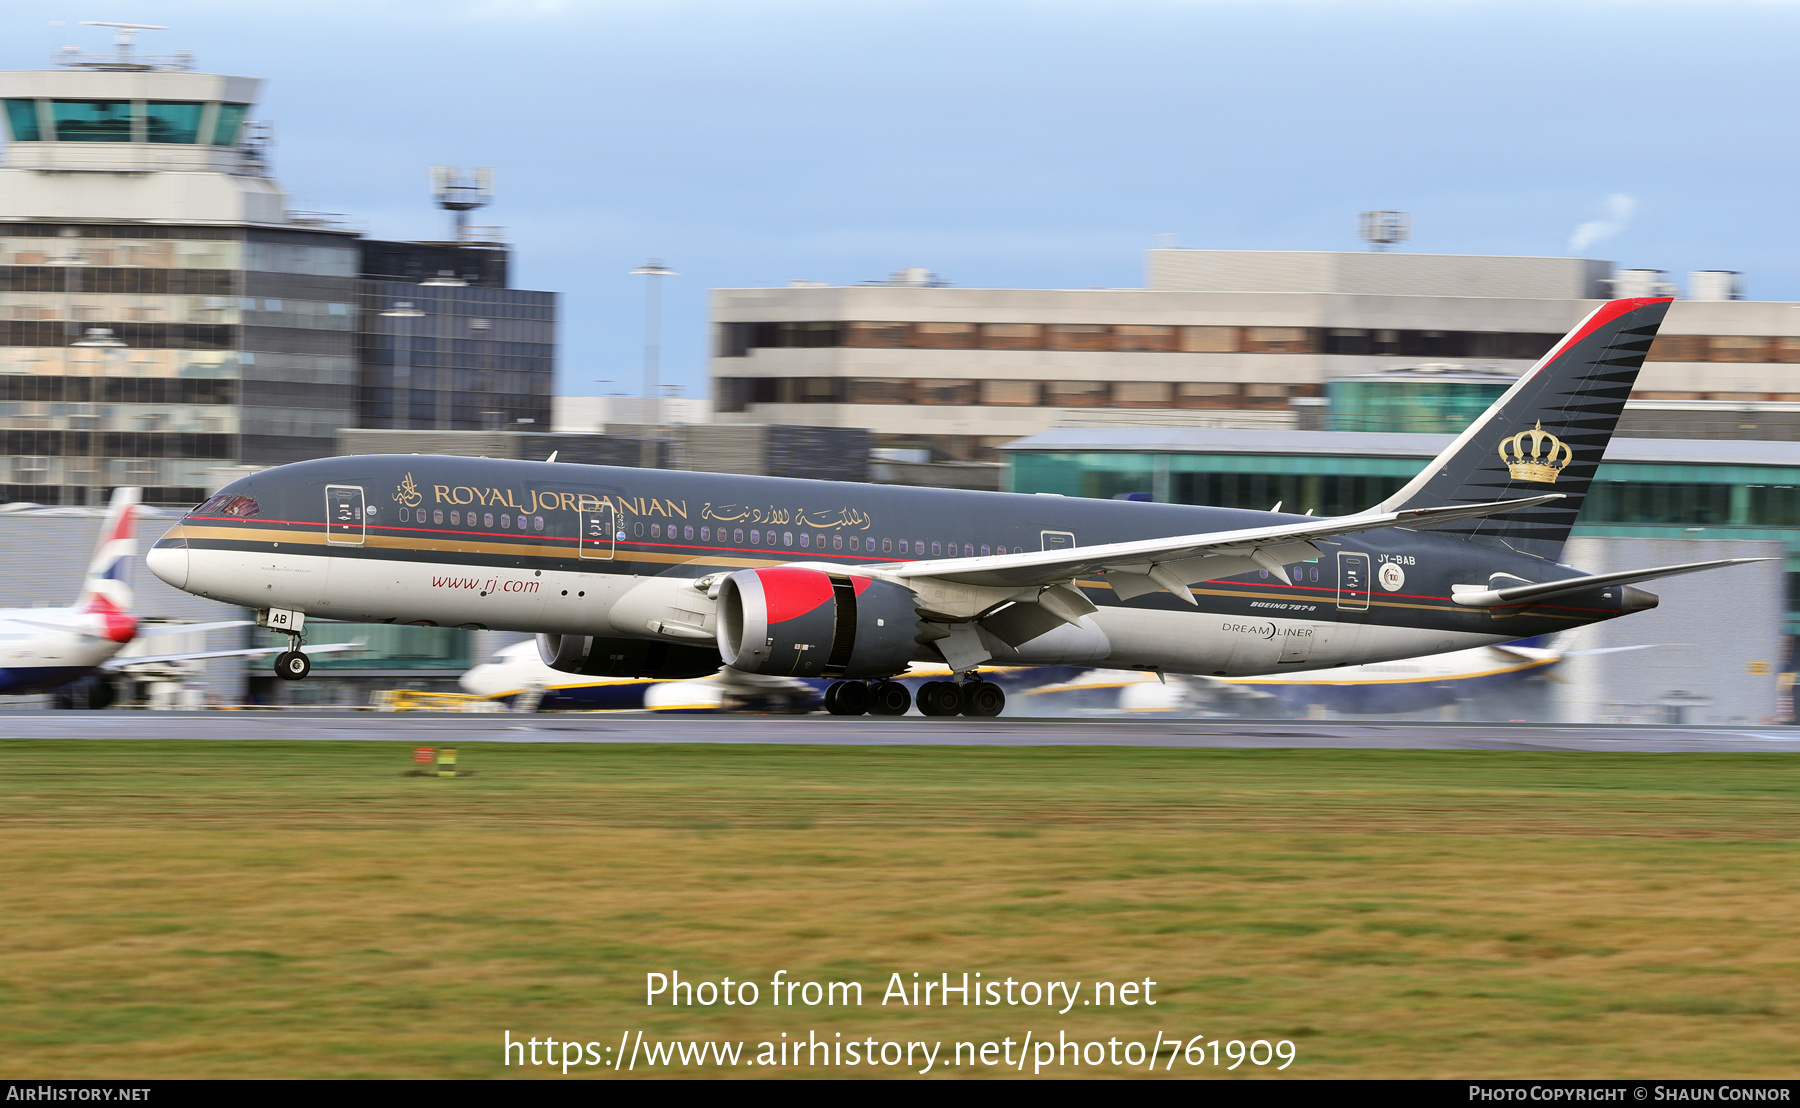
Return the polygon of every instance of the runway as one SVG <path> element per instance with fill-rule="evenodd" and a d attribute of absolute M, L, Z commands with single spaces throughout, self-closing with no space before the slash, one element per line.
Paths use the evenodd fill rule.
<path fill-rule="evenodd" d="M 1695 726 L 1510 724 L 1117 718 L 953 719 L 804 716 L 660 716 L 636 713 L 513 715 L 341 712 L 145 712 L 12 711 L 0 713 L 0 739 L 367 741 L 446 744 L 488 742 L 533 743 L 701 743 L 855 746 L 1102 746 L 1259 749 L 1292 748 L 1660 752 L 1800 752 L 1800 727 L 1723 728 Z"/>

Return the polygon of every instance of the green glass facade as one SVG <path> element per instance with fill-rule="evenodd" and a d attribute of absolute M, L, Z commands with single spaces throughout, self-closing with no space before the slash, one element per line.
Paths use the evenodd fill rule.
<path fill-rule="evenodd" d="M 16 141 L 41 141 L 41 132 L 35 101 L 28 99 L 9 99 L 4 102 L 10 137 Z"/>
<path fill-rule="evenodd" d="M 215 146 L 231 146 L 236 144 L 241 126 L 248 110 L 248 105 L 242 104 L 225 103 L 220 105 L 211 144 Z"/>
<path fill-rule="evenodd" d="M 74 100 L 57 100 L 51 105 L 56 140 L 86 142 L 132 142 L 132 101 Z"/>
<path fill-rule="evenodd" d="M 150 101 L 145 105 L 146 140 L 153 143 L 193 144 L 198 142 L 204 104 L 197 102 Z"/>
<path fill-rule="evenodd" d="M 1280 503 L 1284 511 L 1341 515 L 1368 508 L 1402 486 L 1428 463 L 1429 458 L 1327 455 L 1013 451 L 1008 472 L 1010 491 L 1101 498 L 1148 492 L 1155 501 L 1267 510 Z M 1603 462 L 1573 534 L 1580 536 L 1763 540 L 1783 541 L 1789 548 L 1789 633 L 1800 633 L 1800 451 L 1791 465 Z"/>
<path fill-rule="evenodd" d="M 217 103 L 210 135 L 201 133 L 206 128 L 208 101 L 59 100 L 42 101 L 19 98 L 4 101 L 8 131 L 13 141 L 34 142 L 47 138 L 65 142 L 151 143 L 225 146 L 236 146 L 249 105 L 236 103 Z M 51 130 L 46 136 L 39 113 L 41 105 L 47 106 Z"/>
<path fill-rule="evenodd" d="M 1338 378 L 1325 382 L 1329 410 L 1327 429 L 1337 431 L 1389 431 L 1456 434 L 1482 413 L 1514 382 L 1510 377 L 1474 378 L 1459 376 L 1436 378 L 1414 373 L 1403 376 Z"/>

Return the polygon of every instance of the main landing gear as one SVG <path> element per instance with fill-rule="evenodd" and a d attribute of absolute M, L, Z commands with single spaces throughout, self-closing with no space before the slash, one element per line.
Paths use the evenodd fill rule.
<path fill-rule="evenodd" d="M 993 717 L 1001 715 L 1005 705 L 1004 691 L 996 684 L 974 678 L 961 683 L 950 681 L 930 681 L 920 686 L 917 699 L 920 712 L 927 716 L 948 716 Z M 905 686 L 896 681 L 882 680 L 871 682 L 845 680 L 834 682 L 825 693 L 824 706 L 831 715 L 905 715 L 914 699 Z"/>

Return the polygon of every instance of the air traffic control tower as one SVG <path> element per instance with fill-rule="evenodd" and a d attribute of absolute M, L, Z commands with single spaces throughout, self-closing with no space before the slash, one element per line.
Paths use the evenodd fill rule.
<path fill-rule="evenodd" d="M 260 81 L 193 71 L 189 56 L 151 57 L 137 52 L 132 39 L 147 26 L 100 24 L 116 30 L 112 52 L 93 56 L 67 47 L 50 70 L 0 72 L 7 142 L 0 165 L 0 500 L 91 505 L 117 484 L 143 485 L 148 502 L 183 506 L 204 498 L 208 470 L 239 464 L 265 465 L 331 454 L 336 430 L 356 422 L 359 236 L 346 226 L 288 211 L 284 191 L 268 173 L 264 130 L 250 120 Z"/>

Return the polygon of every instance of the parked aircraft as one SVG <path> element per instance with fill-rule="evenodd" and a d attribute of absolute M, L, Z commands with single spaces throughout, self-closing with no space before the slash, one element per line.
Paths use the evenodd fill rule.
<path fill-rule="evenodd" d="M 263 656 L 273 652 L 269 648 L 121 656 L 121 650 L 134 641 L 168 635 L 182 635 L 248 625 L 243 620 L 196 624 L 143 624 L 132 613 L 132 595 L 127 572 L 136 548 L 133 528 L 142 490 L 132 486 L 115 489 L 79 595 L 72 605 L 60 608 L 0 609 L 0 694 L 27 694 L 79 688 L 88 707 L 102 708 L 111 702 L 111 687 L 105 676 L 139 666 L 230 656 Z"/>
<path fill-rule="evenodd" d="M 563 672 L 552 667 L 541 655 L 541 643 L 526 641 L 503 647 L 488 661 L 469 668 L 458 681 L 465 693 L 501 700 L 517 708 L 523 697 L 539 710 L 755 710 L 805 712 L 820 708 L 832 682 L 821 679 L 800 679 L 765 675 L 721 674 L 678 680 L 659 678 L 590 676 Z M 996 682 L 1010 692 L 1075 672 L 1061 667 L 983 667 L 983 679 Z M 942 664 L 916 663 L 903 676 L 910 690 L 927 681 L 956 677 Z"/>
<path fill-rule="evenodd" d="M 1631 583 L 1735 563 L 1728 560 L 1592 575 L 1556 562 L 1669 300 L 1643 297 L 1601 304 L 1405 487 L 1368 511 L 1337 518 L 1220 508 L 457 457 L 390 455 L 335 458 L 284 465 L 235 481 L 172 528 L 149 553 L 150 568 L 174 587 L 261 611 L 260 622 L 291 636 L 275 670 L 293 680 L 311 670 L 302 642 L 307 617 L 534 631 L 554 669 L 593 676 L 696 677 L 711 673 L 833 678 L 825 706 L 836 714 L 903 714 L 914 696 L 893 678 L 916 661 L 943 662 L 957 678 L 923 684 L 915 697 L 924 715 L 999 715 L 1006 695 L 978 674 L 982 665 L 1086 665 L 1239 677 L 1361 664 L 1500 643 L 1606 620 L 1656 605 Z"/>
<path fill-rule="evenodd" d="M 1321 670 L 1242 677 L 1167 677 L 1139 671 L 1096 670 L 1030 691 L 1034 711 L 1065 708 L 1190 715 L 1263 716 L 1305 716 L 1319 708 L 1335 714 L 1385 716 L 1430 710 L 1479 698 L 1515 696 L 1533 679 L 1551 676 L 1555 667 L 1569 657 L 1648 648 L 1635 646 L 1566 651 L 1545 646 L 1539 639 L 1418 657 Z"/>

